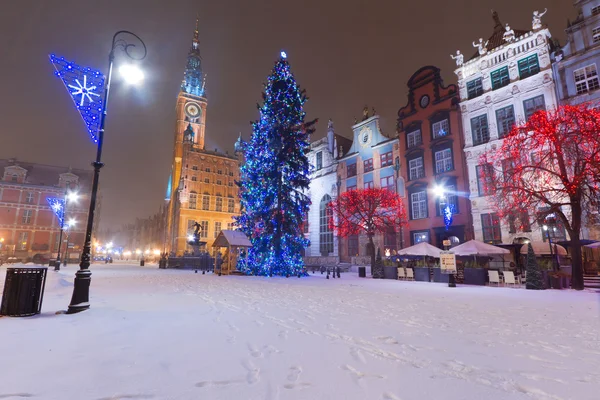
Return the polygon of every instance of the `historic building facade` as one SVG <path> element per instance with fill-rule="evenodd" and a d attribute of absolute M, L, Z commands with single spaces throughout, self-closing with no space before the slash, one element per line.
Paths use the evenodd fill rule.
<path fill-rule="evenodd" d="M 414 73 L 408 82 L 408 103 L 398 111 L 398 133 L 400 148 L 400 174 L 406 183 L 405 205 L 408 218 L 408 227 L 404 229 L 404 243 L 412 245 L 425 241 L 441 248 L 444 240 L 449 239 L 453 246 L 473 238 L 466 166 L 463 153 L 464 141 L 461 126 L 461 118 L 458 109 L 459 97 L 456 85 L 444 87 L 439 68 L 432 66 L 425 66 Z M 444 220 L 445 211 L 452 213 L 452 222 L 447 230 Z"/>
<path fill-rule="evenodd" d="M 557 94 L 559 103 L 574 105 L 584 103 L 589 103 L 596 107 L 600 104 L 600 81 L 598 75 L 598 68 L 600 64 L 600 0 L 575 0 L 574 5 L 578 12 L 577 19 L 568 25 L 566 30 L 567 38 L 565 46 L 556 50 L 553 54 L 554 61 L 553 66 Z M 600 240 L 600 227 L 599 222 L 600 214 L 596 212 L 591 215 L 586 216 L 586 225 L 582 233 L 584 238 Z"/>
<path fill-rule="evenodd" d="M 222 229 L 231 229 L 234 222 L 232 217 L 239 214 L 238 190 L 235 181 L 239 179 L 239 163 L 237 158 L 227 154 L 205 149 L 205 130 L 207 99 L 205 88 L 205 76 L 202 72 L 197 21 L 191 48 L 189 52 L 183 80 L 176 104 L 176 122 L 172 169 L 167 190 L 167 222 L 166 249 L 179 255 L 192 248 L 187 244 L 189 235 L 193 233 L 195 222 L 201 225 L 201 240 L 207 242 L 207 249 L 212 250 L 212 243 Z"/>
<path fill-rule="evenodd" d="M 67 202 L 61 253 L 61 259 L 67 250 L 69 260 L 80 258 L 84 240 L 93 171 L 72 169 L 67 167 L 51 166 L 18 161 L 14 159 L 0 160 L 0 234 L 0 257 L 14 257 L 24 260 L 28 259 L 39 253 L 48 256 L 56 257 L 59 249 L 60 223 L 48 202 L 48 198 L 64 199 L 68 191 L 77 191 L 78 201 Z M 75 225 L 67 227 L 67 221 L 73 221 Z"/>
<path fill-rule="evenodd" d="M 485 170 L 491 170 L 491 165 L 481 164 L 480 157 L 487 150 L 502 143 L 502 137 L 508 133 L 514 124 L 524 121 L 537 110 L 556 108 L 557 102 L 550 57 L 551 40 L 550 32 L 541 23 L 542 14 L 535 11 L 533 17 L 531 29 L 515 31 L 501 23 L 497 14 L 493 12 L 494 31 L 487 41 L 481 39 L 473 44 L 477 52 L 470 60 L 463 62 L 463 56 L 459 52 L 453 57 L 457 64 L 456 73 L 458 81 L 464 138 L 464 149 L 467 166 L 475 238 L 489 243 L 509 243 L 527 240 L 546 240 L 538 224 L 533 224 L 539 210 L 528 210 L 527 215 L 520 215 L 521 226 L 516 226 L 515 222 L 501 220 L 488 201 L 493 189 L 485 181 Z M 562 231 L 557 233 L 559 237 L 565 235 Z M 505 168 L 511 168 L 508 162 Z"/>
<path fill-rule="evenodd" d="M 378 115 L 369 115 L 367 107 L 363 112 L 363 120 L 352 126 L 353 134 L 352 145 L 346 154 L 339 159 L 338 167 L 339 185 L 340 193 L 359 188 L 384 188 L 398 193 L 404 197 L 404 182 L 399 173 L 399 143 L 397 138 L 390 138 L 382 133 L 380 129 Z M 391 227 L 388 233 L 374 236 L 375 249 L 370 249 L 366 235 L 358 235 L 345 238 L 339 238 L 339 249 L 340 261 L 347 262 L 353 262 L 354 257 L 365 257 L 380 249 L 383 256 L 387 250 L 393 251 L 403 247 L 402 237 L 399 233 L 397 227 Z"/>
<path fill-rule="evenodd" d="M 309 162 L 312 168 L 309 195 L 311 202 L 307 220 L 304 224 L 304 233 L 311 243 L 304 255 L 313 257 L 320 256 L 338 257 L 338 238 L 329 227 L 328 222 L 329 215 L 327 205 L 338 196 L 340 183 L 337 172 L 338 166 L 338 158 L 351 147 L 351 141 L 345 137 L 335 134 L 332 121 L 329 119 L 326 137 L 312 142 L 308 156 Z"/>

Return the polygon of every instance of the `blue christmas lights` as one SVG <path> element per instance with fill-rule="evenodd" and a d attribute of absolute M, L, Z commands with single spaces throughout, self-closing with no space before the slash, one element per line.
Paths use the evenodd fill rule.
<path fill-rule="evenodd" d="M 101 117 L 103 111 L 102 98 L 102 92 L 104 88 L 105 77 L 100 71 L 94 70 L 88 67 L 82 67 L 61 57 L 50 54 L 50 60 L 55 69 L 54 74 L 61 79 L 74 102 L 76 108 L 80 114 L 93 141 L 96 143 Z"/>
<path fill-rule="evenodd" d="M 65 202 L 64 198 L 55 198 L 49 197 L 46 199 L 50 207 L 56 216 L 59 222 L 59 225 L 62 230 L 64 220 Z"/>
<path fill-rule="evenodd" d="M 304 274 L 302 251 L 308 244 L 301 230 L 303 220 L 308 212 L 311 200 L 305 195 L 309 184 L 309 166 L 307 155 L 309 148 L 309 136 L 314 130 L 312 126 L 314 121 L 306 122 L 303 107 L 306 100 L 304 93 L 297 85 L 283 51 L 265 85 L 264 102 L 260 109 L 260 119 L 253 124 L 253 131 L 250 141 L 243 146 L 245 162 L 241 169 L 240 194 L 242 213 L 236 220 L 238 226 L 250 239 L 253 245 L 248 252 L 248 257 L 237 266 L 247 274 L 261 275 L 300 276 Z"/>
<path fill-rule="evenodd" d="M 454 204 L 449 204 L 444 208 L 443 213 L 445 228 L 448 231 L 453 221 L 453 215 L 455 212 L 455 208 Z"/>

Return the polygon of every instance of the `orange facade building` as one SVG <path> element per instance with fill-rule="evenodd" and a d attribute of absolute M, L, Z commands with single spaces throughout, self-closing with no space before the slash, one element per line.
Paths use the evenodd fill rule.
<path fill-rule="evenodd" d="M 398 124 L 397 129 L 400 145 L 401 174 L 406 183 L 406 191 L 405 204 L 408 216 L 408 227 L 404 229 L 404 243 L 408 246 L 424 241 L 441 248 L 445 239 L 451 240 L 452 246 L 473 238 L 467 172 L 463 152 L 464 145 L 458 104 L 460 99 L 456 85 L 444 86 L 439 69 L 433 66 L 426 66 L 414 73 L 408 82 L 408 103 L 398 111 Z M 444 212 L 447 206 L 452 207 L 452 223 L 447 230 L 444 221 Z"/>
<path fill-rule="evenodd" d="M 67 190 L 79 192 L 78 202 L 68 202 L 66 210 L 65 221 L 70 220 L 76 223 L 73 227 L 65 228 L 61 250 L 63 257 L 68 243 L 68 258 L 72 260 L 79 259 L 83 246 L 93 171 L 78 170 L 65 167 L 51 166 L 18 161 L 14 159 L 2 159 L 0 163 L 0 253 L 1 258 L 13 257 L 26 262 L 37 254 L 55 258 L 58 252 L 60 225 L 46 198 L 57 198 L 64 199 Z"/>

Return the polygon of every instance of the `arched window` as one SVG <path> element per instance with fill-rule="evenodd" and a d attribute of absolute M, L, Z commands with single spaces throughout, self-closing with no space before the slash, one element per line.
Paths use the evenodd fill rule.
<path fill-rule="evenodd" d="M 333 252 L 333 232 L 329 226 L 329 219 L 332 214 L 331 210 L 328 206 L 332 199 L 329 195 L 325 195 L 321 200 L 320 205 L 320 222 L 319 226 L 320 240 L 320 251 L 322 255 L 326 256 Z"/>
<path fill-rule="evenodd" d="M 188 207 L 190 209 L 196 209 L 197 207 L 197 193 L 193 192 L 191 192 L 189 196 Z"/>

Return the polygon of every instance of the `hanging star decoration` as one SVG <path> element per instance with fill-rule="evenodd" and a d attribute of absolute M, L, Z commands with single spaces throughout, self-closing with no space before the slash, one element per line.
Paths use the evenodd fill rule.
<path fill-rule="evenodd" d="M 59 222 L 59 226 L 62 228 L 64 220 L 64 206 L 65 204 L 64 199 L 60 198 L 47 197 L 47 201 L 50 207 L 56 216 Z"/>
<path fill-rule="evenodd" d="M 97 137 L 103 110 L 102 97 L 101 93 L 104 88 L 105 77 L 100 71 L 94 70 L 88 67 L 82 67 L 73 62 L 64 59 L 64 57 L 58 57 L 52 54 L 50 60 L 55 69 L 55 75 L 62 80 L 83 120 L 90 135 L 94 143 L 98 141 Z"/>
<path fill-rule="evenodd" d="M 445 229 L 448 230 L 451 225 L 453 221 L 453 215 L 455 212 L 455 208 L 453 204 L 448 204 L 444 209 L 444 219 Z"/>

